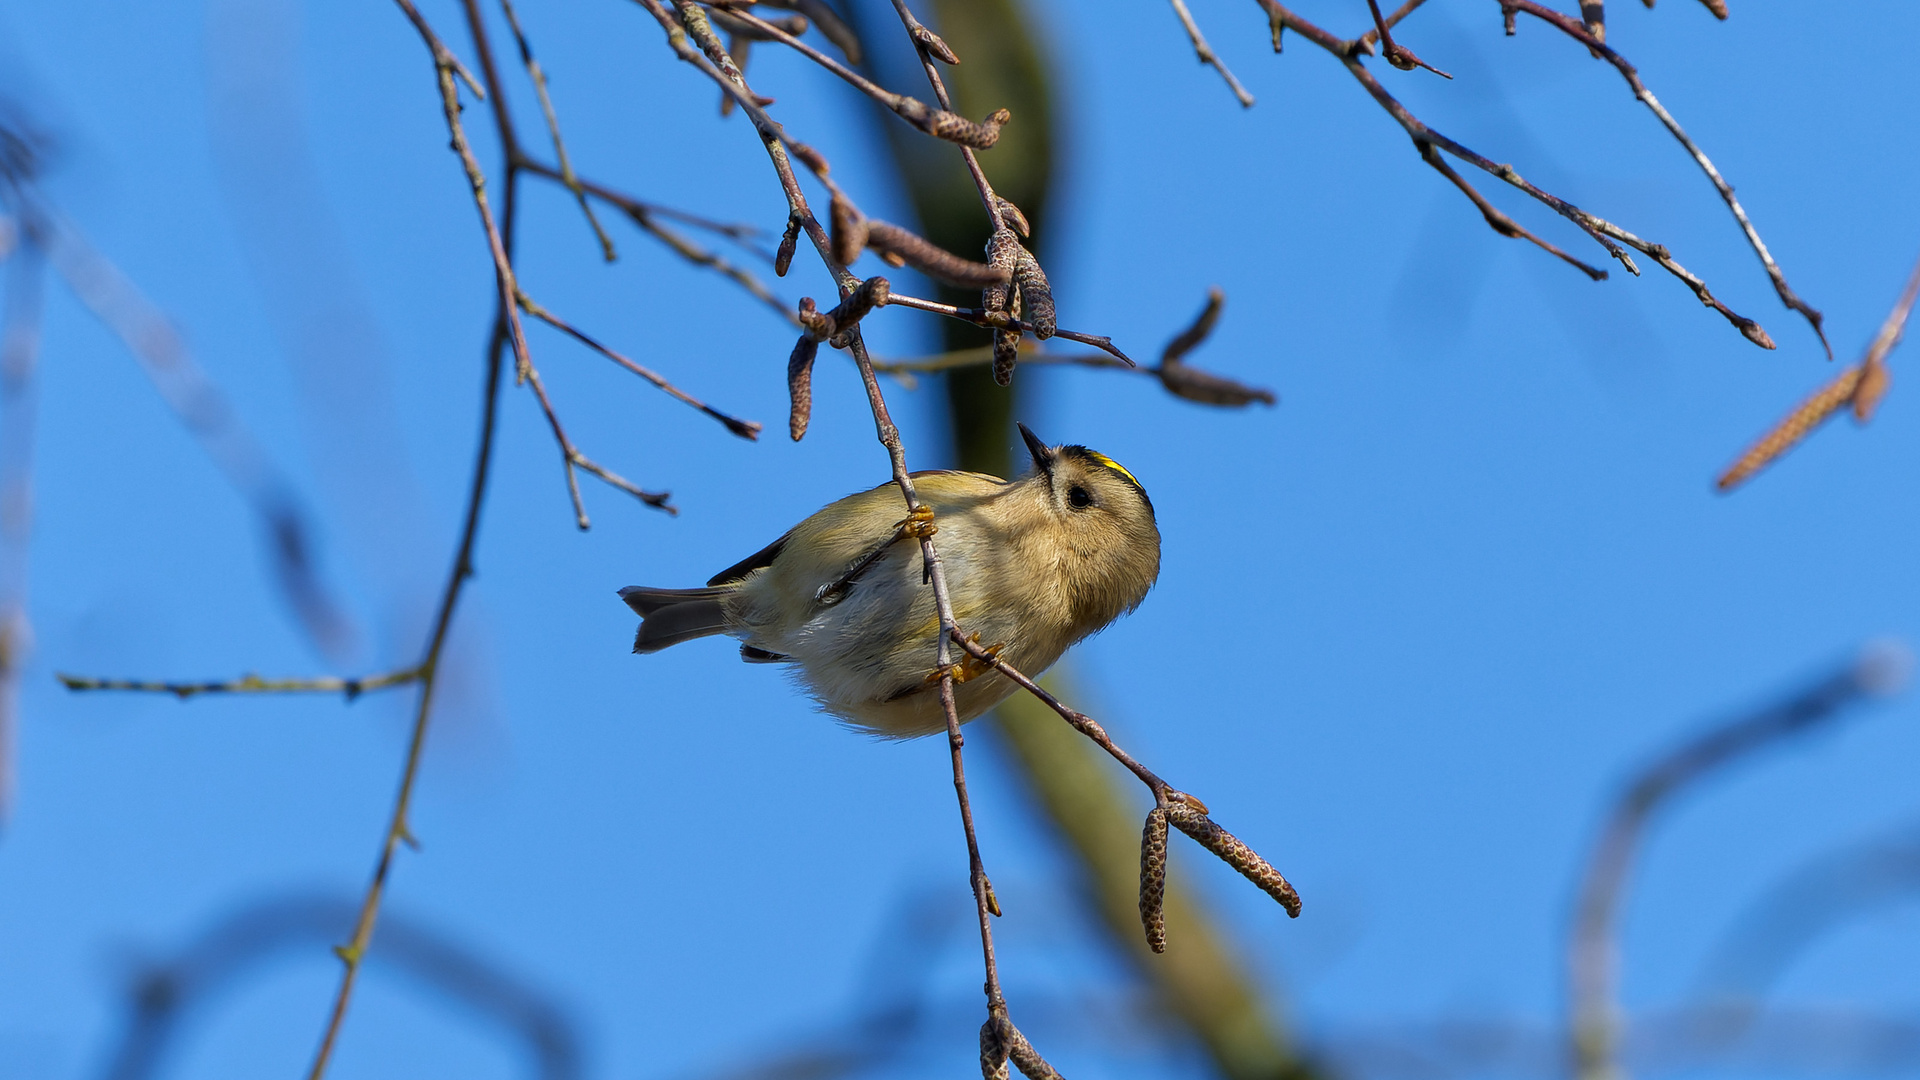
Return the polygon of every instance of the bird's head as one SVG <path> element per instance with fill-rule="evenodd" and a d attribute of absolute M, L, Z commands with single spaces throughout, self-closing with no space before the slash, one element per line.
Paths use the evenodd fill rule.
<path fill-rule="evenodd" d="M 1153 507 L 1142 484 L 1130 471 L 1108 456 L 1080 445 L 1049 446 L 1022 423 L 1018 427 L 1032 457 L 1035 470 L 1021 482 L 1033 486 L 1036 498 L 1042 505 L 1042 536 L 1085 618 L 1101 625 L 1138 606 L 1158 576 L 1160 558 L 1160 539 Z"/>

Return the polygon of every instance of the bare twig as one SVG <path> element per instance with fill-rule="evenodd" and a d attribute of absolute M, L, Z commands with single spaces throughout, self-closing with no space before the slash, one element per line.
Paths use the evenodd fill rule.
<path fill-rule="evenodd" d="M 1210 334 L 1225 298 L 1218 288 L 1211 290 L 1208 302 L 1194 323 L 1169 343 L 1159 364 L 1150 367 L 1133 365 L 1104 354 L 1049 352 L 1039 342 L 1020 344 L 1020 363 L 1035 365 L 1069 365 L 1128 372 L 1155 378 L 1174 396 L 1204 404 L 1233 407 L 1259 402 L 1272 405 L 1277 399 L 1273 392 L 1185 364 L 1181 358 Z M 933 356 L 891 361 L 874 361 L 875 370 L 901 380 L 910 390 L 916 386 L 915 375 L 986 365 L 994 362 L 995 350 L 991 345 L 951 351 Z"/>
<path fill-rule="evenodd" d="M 770 22 L 760 19 L 744 7 L 727 6 L 727 0 L 720 0 L 716 7 L 775 41 L 789 46 L 883 105 L 926 134 L 971 148 L 988 150 L 998 141 L 1000 130 L 1012 115 L 1003 107 L 977 123 L 950 111 L 947 107 L 931 108 L 920 100 L 886 90 Z"/>
<path fill-rule="evenodd" d="M 118 691 L 169 694 L 183 700 L 202 695 L 266 693 L 340 693 L 350 702 L 365 692 L 408 685 L 422 680 L 426 674 L 424 667 L 417 666 L 396 671 L 363 677 L 265 678 L 252 673 L 235 680 L 194 682 L 115 679 L 56 674 L 56 678 L 70 691 Z"/>
<path fill-rule="evenodd" d="M 491 337 L 485 353 L 485 381 L 479 437 L 460 537 L 426 650 L 418 668 L 420 691 L 396 798 L 382 838 L 379 856 L 348 942 L 336 949 L 344 967 L 325 1028 L 307 1080 L 324 1080 L 368 948 L 371 944 L 398 845 L 412 842 L 409 815 L 437 682 L 438 667 L 464 585 L 473 573 L 473 554 L 492 461 L 503 352 L 518 333 L 517 310 L 510 289 L 499 294 Z M 465 7 L 488 83 L 496 99 L 496 119 L 510 160 L 516 146 L 503 104 L 498 101 L 499 82 L 475 0 L 467 0 Z M 395 0 L 432 50 L 445 96 L 447 67 L 451 56 L 408 0 Z M 506 227 L 504 238 L 489 227 L 490 240 L 498 242 L 502 266 L 511 243 L 518 173 L 509 166 L 503 190 L 502 212 Z"/>
<path fill-rule="evenodd" d="M 1244 87 L 1209 45 L 1183 0 L 1169 0 L 1191 42 L 1200 63 L 1214 67 L 1219 73 L 1243 108 L 1251 108 L 1255 103 L 1255 99 Z"/>
<path fill-rule="evenodd" d="M 1391 65 L 1401 70 L 1411 70 L 1417 67 L 1426 69 L 1450 81 L 1453 76 L 1423 61 L 1409 49 L 1395 42 L 1391 36 L 1390 27 L 1381 14 L 1377 0 L 1367 0 L 1375 25 L 1375 34 L 1381 45 L 1383 56 Z"/>
<path fill-rule="evenodd" d="M 763 426 L 757 422 L 739 419 L 716 409 L 682 391 L 658 374 L 603 344 L 532 300 L 521 291 L 518 298 L 523 309 L 529 314 L 545 322 L 663 390 L 671 396 L 718 420 L 734 434 L 750 440 L 756 439 Z"/>
<path fill-rule="evenodd" d="M 1587 860 L 1567 947 L 1570 1054 L 1579 1080 L 1621 1077 L 1616 1057 L 1619 1040 L 1615 929 L 1635 856 L 1650 819 L 1679 793 L 1724 770 L 1730 764 L 1790 737 L 1813 731 L 1839 717 L 1848 706 L 1893 693 L 1904 684 L 1912 659 L 1903 647 L 1889 644 L 1869 647 L 1838 670 L 1801 691 L 1693 737 L 1639 770 L 1614 802 L 1600 838 Z"/>
<path fill-rule="evenodd" d="M 1858 364 L 1846 369 L 1802 403 L 1759 440 L 1716 480 L 1716 488 L 1723 493 L 1732 490 L 1772 463 L 1844 407 L 1851 406 L 1856 423 L 1867 423 L 1891 382 L 1886 359 L 1899 342 L 1920 291 L 1920 261 L 1916 262 L 1904 290 Z"/>
<path fill-rule="evenodd" d="M 1714 297 L 1702 280 L 1675 261 L 1664 246 L 1649 242 L 1526 181 L 1512 166 L 1495 162 L 1425 125 L 1392 96 L 1359 61 L 1364 38 L 1349 43 L 1301 17 L 1276 0 L 1258 0 L 1269 16 L 1277 45 L 1282 29 L 1292 29 L 1339 60 L 1375 101 L 1393 117 L 1409 135 L 1425 161 L 1438 161 L 1429 148 L 1437 148 L 1506 182 L 1570 220 L 1634 275 L 1640 271 L 1621 244 L 1648 255 L 1691 289 L 1702 303 L 1720 312 L 1748 339 L 1765 348 L 1774 348 L 1772 340 L 1758 323 L 1734 312 Z M 1480 207 L 1492 227 L 1503 235 L 1527 237 L 1592 276 L 1595 270 L 1526 233 L 1504 216 L 1487 215 L 1488 206 L 1466 185 L 1451 174 L 1449 178 Z"/>
<path fill-rule="evenodd" d="M 529 42 L 521 27 L 511 0 L 500 0 L 501 6 L 517 45 L 520 56 L 536 92 L 554 147 L 558 169 L 558 180 L 572 192 L 600 244 L 604 261 L 615 262 L 616 252 L 613 243 L 594 214 L 581 183 L 572 168 L 564 143 L 555 111 L 552 105 L 544 72 L 532 53 Z"/>
<path fill-rule="evenodd" d="M 753 119 L 788 202 L 790 220 L 797 221 L 835 279 L 844 309 L 862 289 L 871 294 L 879 290 L 861 281 L 834 257 L 832 241 L 810 208 L 787 159 L 792 143 L 783 137 L 755 102 L 738 70 L 726 71 L 715 57 L 725 55 L 699 8 L 688 0 L 673 0 L 681 17 L 674 20 L 660 0 L 637 0 L 661 25 L 675 54 L 723 84 Z M 1000 910 L 981 860 L 966 784 L 962 749 L 964 744 L 954 700 L 952 655 L 948 636 L 955 624 L 943 566 L 929 529 L 918 534 L 939 620 L 936 658 L 940 698 L 946 715 L 953 777 L 969 852 L 970 874 L 980 929 L 991 1035 L 983 1034 L 983 1063 L 992 1077 L 995 1064 L 988 1064 L 987 1038 L 1011 1055 L 1024 1040 L 1012 1036 L 993 947 L 991 920 Z M 900 488 L 910 515 L 921 511 L 896 424 L 891 420 L 856 318 L 840 332 L 859 369 L 879 439 L 888 452 L 896 485 Z M 1045 1065 L 1029 1047 L 1024 1047 L 1017 1062 L 1030 1077 Z M 700 44 L 697 52 L 688 37 Z M 816 339 L 811 331 L 803 341 Z"/>
<path fill-rule="evenodd" d="M 1035 333 L 1037 327 L 1006 312 L 966 308 L 923 299 L 894 291 L 888 298 L 889 304 L 942 315 L 981 326 L 1001 330 L 1014 330 L 1029 334 Z M 1093 346 L 1117 358 L 1128 365 L 1133 366 L 1131 358 L 1114 346 L 1109 337 L 1064 329 L 1056 329 L 1053 336 Z"/>
<path fill-rule="evenodd" d="M 1143 837 L 1141 909 L 1149 946 L 1157 953 L 1165 949 L 1164 925 L 1157 925 L 1159 908 L 1155 896 L 1164 890 L 1164 853 L 1156 861 L 1151 850 L 1157 838 L 1163 844 L 1167 822 L 1181 829 L 1269 894 L 1286 909 L 1290 917 L 1297 917 L 1302 907 L 1296 891 L 1272 865 L 1210 819 L 1207 807 L 1192 795 L 1178 791 L 1115 744 L 1098 721 L 1060 702 L 1057 698 L 959 628 L 950 627 L 947 634 L 977 661 L 988 665 L 1051 708 L 1070 725 L 1088 737 L 1146 785 L 1156 801 Z"/>
<path fill-rule="evenodd" d="M 917 533 L 940 626 L 936 656 L 940 698 L 945 715 L 953 779 L 969 855 L 970 874 L 981 941 L 989 1016 L 981 1034 L 983 1075 L 1004 1078 L 1008 1057 L 1032 1080 L 1057 1076 L 1012 1024 L 999 977 L 990 921 L 1001 909 L 983 866 L 971 811 L 963 759 L 964 738 L 954 699 L 954 667 L 950 640 L 959 637 L 943 565 L 930 529 Z M 898 431 L 889 414 L 858 326 L 848 332 L 849 345 L 859 369 L 875 422 L 877 436 L 889 454 L 895 483 L 900 489 L 910 514 L 927 512 L 918 499 Z"/>
<path fill-rule="evenodd" d="M 1384 19 L 1384 28 L 1390 30 L 1424 4 L 1427 0 L 1408 0 Z M 1357 41 L 1360 46 L 1369 48 L 1379 40 L 1381 30 L 1377 27 L 1363 33 Z M 1275 33 L 1277 41 L 1278 29 Z M 1275 52 L 1280 51 L 1276 46 Z"/>
<path fill-rule="evenodd" d="M 1639 78 L 1636 68 L 1604 42 L 1603 22 L 1591 21 L 1586 24 L 1531 0 L 1500 0 L 1507 33 L 1515 33 L 1514 14 L 1524 12 L 1555 26 L 1616 68 L 1632 89 L 1635 98 L 1647 106 L 1701 168 L 1731 212 L 1766 271 L 1784 305 L 1805 316 L 1832 360 L 1833 352 L 1823 329 L 1823 315 L 1795 294 L 1728 183 L 1705 154 Z M 1594 17 L 1597 21 L 1598 5 L 1594 5 Z"/>
<path fill-rule="evenodd" d="M 645 202 L 589 180 L 579 179 L 580 186 L 587 194 L 621 210 L 639 229 L 658 240 L 688 262 L 712 269 L 733 281 L 785 319 L 791 319 L 787 304 L 778 298 L 754 275 L 660 223 L 660 219 L 674 220 L 727 238 L 741 244 L 760 257 L 771 258 L 763 252 L 746 245 L 746 241 L 762 232 L 753 226 L 718 222 L 671 208 Z M 525 159 L 516 167 L 533 174 L 558 181 L 562 179 L 559 170 L 540 162 Z"/>

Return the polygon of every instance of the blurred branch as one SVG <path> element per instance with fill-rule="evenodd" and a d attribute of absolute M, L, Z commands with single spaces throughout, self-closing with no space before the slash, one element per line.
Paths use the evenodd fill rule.
<path fill-rule="evenodd" d="M 331 677 L 266 679 L 252 673 L 235 680 L 200 682 L 159 681 L 97 678 L 56 673 L 56 678 L 70 691 L 121 691 L 170 694 L 182 700 L 210 694 L 281 693 L 341 693 L 349 702 L 366 692 L 396 687 L 421 681 L 427 672 L 421 666 L 364 677 Z"/>
<path fill-rule="evenodd" d="M 1568 943 L 1567 1035 L 1571 1061 L 1580 1080 L 1603 1080 L 1621 1077 L 1616 928 L 1635 858 L 1651 817 L 1683 791 L 1696 786 L 1757 751 L 1831 724 L 1850 706 L 1895 693 L 1905 682 L 1912 659 L 1903 646 L 1883 644 L 1868 647 L 1838 670 L 1802 690 L 1682 742 L 1637 771 L 1611 807 L 1602 834 L 1589 855 L 1583 875 Z"/>
<path fill-rule="evenodd" d="M 258 975 L 275 959 L 296 948 L 303 957 L 312 944 L 334 940 L 354 921 L 356 909 L 349 901 L 318 897 L 292 897 L 258 903 L 229 915 L 165 959 L 141 965 L 128 986 L 128 1015 L 102 1075 L 105 1080 L 140 1080 L 160 1074 L 185 1022 L 235 984 Z M 468 1008 L 490 1033 L 502 1032 L 524 1046 L 540 1080 L 572 1080 L 583 1075 L 579 1035 L 563 1010 L 528 983 L 422 923 L 391 915 L 383 929 L 381 963 Z"/>
<path fill-rule="evenodd" d="M 310 524 L 293 488 L 237 416 L 217 386 L 197 364 L 172 322 L 110 261 L 91 246 L 42 194 L 38 185 L 45 139 L 10 117 L 0 118 L 0 206 L 10 211 L 14 243 L 25 249 L 20 260 L 45 258 L 89 312 L 121 339 L 171 410 L 229 482 L 251 506 L 265 528 L 277 581 L 302 631 L 324 654 L 339 655 L 351 641 L 352 627 L 316 572 Z"/>
<path fill-rule="evenodd" d="M 1920 261 L 1917 262 L 1902 293 L 1858 365 L 1846 369 L 1799 406 L 1758 441 L 1716 480 L 1716 489 L 1724 493 L 1740 485 L 1783 455 L 1828 419 L 1850 405 L 1856 424 L 1866 424 L 1890 385 L 1890 373 L 1885 361 L 1902 338 L 1907 321 L 1920 291 Z"/>
<path fill-rule="evenodd" d="M 35 384 L 45 309 L 45 261 L 38 248 L 20 244 L 17 223 L 0 217 L 0 233 L 11 235 L 11 242 L 0 236 L 0 261 L 8 262 L 4 308 L 0 310 L 0 825 L 9 822 L 17 783 L 17 756 L 21 675 L 34 640 L 27 605 L 28 571 L 33 511 L 33 464 L 37 408 Z"/>
<path fill-rule="evenodd" d="M 1700 981 L 1701 1010 L 1719 1014 L 1727 1041 L 1749 1030 L 1764 995 L 1788 967 L 1817 941 L 1869 913 L 1899 901 L 1911 901 L 1920 896 L 1920 832 L 1910 826 L 1892 835 L 1826 852 L 1785 875 L 1750 902 L 1709 954 Z"/>

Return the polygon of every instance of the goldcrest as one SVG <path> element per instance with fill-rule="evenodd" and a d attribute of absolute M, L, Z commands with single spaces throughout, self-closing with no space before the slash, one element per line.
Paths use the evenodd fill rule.
<path fill-rule="evenodd" d="M 765 548 L 694 589 L 625 588 L 619 594 L 642 618 L 633 651 L 647 654 L 690 639 L 722 634 L 738 638 L 746 662 L 790 664 L 799 681 L 827 712 L 878 735 L 905 738 L 945 729 L 935 658 L 940 625 L 917 536 L 932 525 L 957 624 L 1012 666 L 1035 678 L 1074 644 L 1138 606 L 1158 576 L 1161 544 L 1152 506 L 1140 481 L 1111 458 L 1082 446 L 1048 446 L 1020 424 L 1034 469 L 1016 482 L 967 471 L 914 473 L 916 493 L 931 513 L 902 519 L 903 500 L 892 483 L 840 499 L 812 515 Z M 1018 689 L 1010 680 L 970 658 L 956 668 L 956 706 L 963 723 L 982 714 Z"/>

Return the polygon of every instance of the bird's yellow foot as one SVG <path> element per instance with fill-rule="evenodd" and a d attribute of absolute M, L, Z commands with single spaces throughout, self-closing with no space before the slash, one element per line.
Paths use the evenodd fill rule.
<path fill-rule="evenodd" d="M 991 660 L 978 659 L 972 653 L 967 653 L 956 663 L 950 665 L 946 670 L 950 671 L 955 683 L 963 683 L 977 677 L 993 672 L 995 668 Z M 1000 642 L 983 648 L 990 656 L 996 658 L 1008 643 Z M 927 684 L 938 684 L 944 671 L 937 669 L 926 677 Z M 979 641 L 979 633 L 969 634 L 969 639 L 976 645 Z"/>
<path fill-rule="evenodd" d="M 928 539 L 934 536 L 937 531 L 934 512 L 930 506 L 922 504 L 913 509 L 911 513 L 897 524 L 896 530 L 904 536 L 910 536 L 916 539 Z"/>

